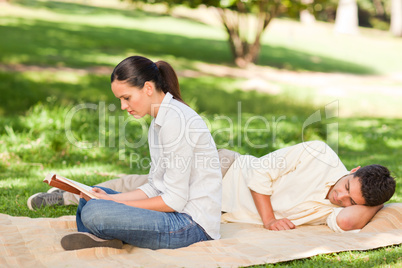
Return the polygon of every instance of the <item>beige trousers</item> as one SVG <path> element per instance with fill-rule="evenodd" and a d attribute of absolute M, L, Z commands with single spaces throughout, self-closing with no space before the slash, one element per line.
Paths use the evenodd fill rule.
<path fill-rule="evenodd" d="M 100 186 L 112 189 L 119 192 L 127 192 L 132 191 L 136 189 L 140 186 L 144 184 L 148 181 L 148 174 L 142 175 L 133 174 L 131 175 L 125 175 L 119 178 L 118 178 L 101 183 L 95 186 Z M 231 165 L 234 161 L 240 154 L 236 152 L 230 150 L 224 149 L 219 149 L 218 152 L 220 161 L 222 176 L 223 178 L 224 176 Z M 79 196 L 68 192 L 64 192 L 63 196 L 64 200 L 64 204 L 67 205 L 78 204 L 79 200 Z"/>

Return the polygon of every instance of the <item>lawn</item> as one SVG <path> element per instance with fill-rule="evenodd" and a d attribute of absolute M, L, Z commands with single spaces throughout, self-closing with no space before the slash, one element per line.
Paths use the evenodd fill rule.
<path fill-rule="evenodd" d="M 204 117 L 219 148 L 232 149 L 244 154 L 261 156 L 273 150 L 304 141 L 318 139 L 328 142 L 339 154 L 347 168 L 375 163 L 388 166 L 398 181 L 397 191 L 390 202 L 402 202 L 401 173 L 402 141 L 401 106 L 401 83 L 381 80 L 393 94 L 352 92 L 343 98 L 330 96 L 320 97 L 316 88 L 283 82 L 274 82 L 282 90 L 277 94 L 268 94 L 257 90 L 245 91 L 241 88 L 251 70 L 237 70 L 232 64 L 225 34 L 221 28 L 187 18 L 178 18 L 147 11 L 133 10 L 121 2 L 105 1 L 100 5 L 94 1 L 13 1 L 12 5 L 0 3 L 0 34 L 4 37 L 0 43 L 0 213 L 18 216 L 41 217 L 55 217 L 74 214 L 76 207 L 52 208 L 30 211 L 25 204 L 29 196 L 39 191 L 46 191 L 49 187 L 41 181 L 48 172 L 53 171 L 87 184 L 95 184 L 112 178 L 121 173 L 148 173 L 147 161 L 140 161 L 149 157 L 148 149 L 143 130 L 149 126 L 150 118 L 133 120 L 119 110 L 119 105 L 110 90 L 109 77 L 110 69 L 127 55 L 138 54 L 169 61 L 178 71 L 184 99 Z M 301 36 L 297 22 L 282 19 L 276 21 L 264 37 L 264 44 L 258 68 L 271 72 L 337 74 L 386 78 L 402 70 L 402 54 L 397 52 L 402 42 L 383 32 L 362 29 L 360 36 L 340 38 L 332 34 L 328 25 L 322 24 Z M 316 256 L 312 258 L 279 264 L 273 266 L 354 266 L 401 265 L 402 246 L 395 246 L 364 252 L 349 252 Z M 241 77 L 200 72 L 200 64 L 230 69 L 245 75 Z M 320 113 L 321 120 L 302 128 L 309 116 Z M 387 110 L 386 117 L 378 110 L 373 114 L 370 109 L 379 103 Z M 76 110 L 85 103 L 93 108 Z M 365 111 L 355 107 L 369 107 Z M 310 100 L 313 91 L 315 102 Z M 186 75 L 187 71 L 196 75 Z"/>

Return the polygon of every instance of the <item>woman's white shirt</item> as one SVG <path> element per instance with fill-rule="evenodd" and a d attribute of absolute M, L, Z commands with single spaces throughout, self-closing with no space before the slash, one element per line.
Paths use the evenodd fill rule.
<path fill-rule="evenodd" d="M 221 198 L 222 192 L 222 177 L 217 149 L 210 132 L 202 118 L 188 106 L 174 99 L 168 92 L 160 105 L 158 113 L 151 123 L 148 138 L 151 160 L 151 165 L 148 183 L 139 188 L 149 197 L 161 196 L 165 203 L 177 212 L 188 214 L 206 231 L 211 238 L 220 239 Z"/>

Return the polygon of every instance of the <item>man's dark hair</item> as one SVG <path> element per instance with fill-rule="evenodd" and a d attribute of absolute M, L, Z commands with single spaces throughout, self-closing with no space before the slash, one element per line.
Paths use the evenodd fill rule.
<path fill-rule="evenodd" d="M 376 206 L 382 204 L 386 202 L 391 198 L 395 191 L 396 185 L 395 179 L 390 175 L 390 171 L 386 167 L 379 165 L 374 164 L 363 167 L 359 169 L 354 173 L 354 177 L 358 177 L 361 184 L 361 188 L 362 194 L 367 206 Z"/>

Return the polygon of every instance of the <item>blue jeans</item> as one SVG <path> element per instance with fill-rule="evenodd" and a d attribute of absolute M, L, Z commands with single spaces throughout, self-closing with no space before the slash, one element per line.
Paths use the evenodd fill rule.
<path fill-rule="evenodd" d="M 200 241 L 212 240 L 199 225 L 188 215 L 184 213 L 172 212 L 161 212 L 138 208 L 129 206 L 109 200 L 93 199 L 87 202 L 86 200 L 81 198 L 78 207 L 76 217 L 78 231 L 91 233 L 102 239 L 119 239 L 126 243 L 139 247 L 154 249 L 168 248 L 173 249 L 187 246 Z M 109 194 L 115 194 L 119 192 L 106 188 L 100 187 Z"/>

